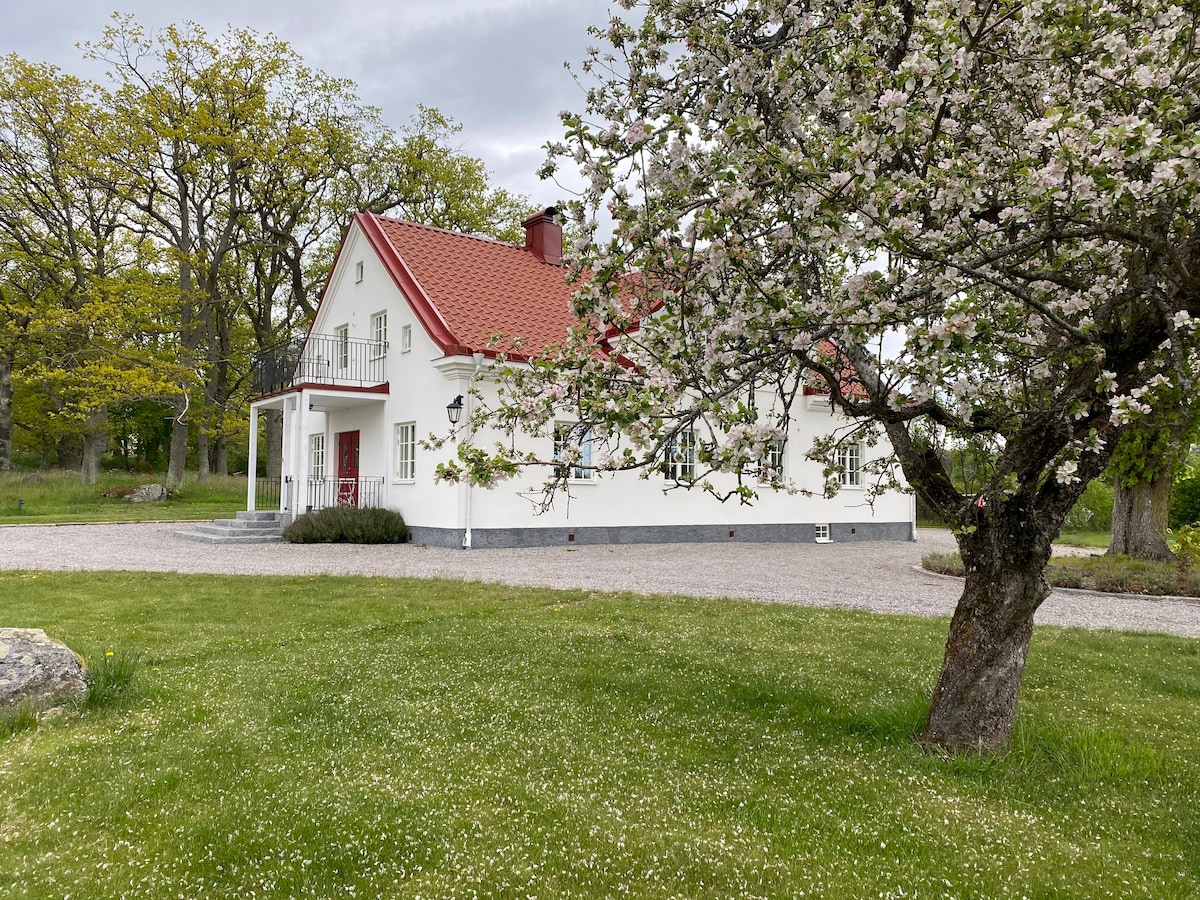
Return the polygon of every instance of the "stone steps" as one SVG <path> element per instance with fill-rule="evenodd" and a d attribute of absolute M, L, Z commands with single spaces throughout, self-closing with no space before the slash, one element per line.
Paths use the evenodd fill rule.
<path fill-rule="evenodd" d="M 186 531 L 175 531 L 176 536 L 194 541 L 219 544 L 269 543 L 282 541 L 282 514 L 271 511 L 240 511 L 235 519 L 218 519 L 210 524 L 199 524 Z"/>

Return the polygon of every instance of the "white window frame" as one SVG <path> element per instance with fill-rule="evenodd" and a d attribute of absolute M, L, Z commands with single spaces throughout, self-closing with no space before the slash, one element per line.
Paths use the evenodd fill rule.
<path fill-rule="evenodd" d="M 590 430 L 573 422 L 554 422 L 554 437 L 553 456 L 556 461 L 562 459 L 568 445 L 578 445 L 580 453 L 578 460 L 571 467 L 568 477 L 571 481 L 593 482 L 595 478 L 595 471 L 592 467 L 592 438 Z"/>
<path fill-rule="evenodd" d="M 393 469 L 393 482 L 410 482 L 415 481 L 416 422 L 404 422 L 394 424 Z"/>
<path fill-rule="evenodd" d="M 774 439 L 767 443 L 764 455 L 760 462 L 758 477 L 760 482 L 768 482 L 772 480 L 768 474 L 768 470 L 774 470 L 776 475 L 774 480 L 778 481 L 783 479 L 786 474 L 786 441 L 782 439 Z"/>
<path fill-rule="evenodd" d="M 820 543 L 829 543 L 833 541 L 830 534 L 830 525 L 827 523 L 814 524 L 815 538 L 815 542 Z"/>
<path fill-rule="evenodd" d="M 412 347 L 412 328 L 411 324 L 406 324 L 401 327 L 400 342 L 400 353 L 407 353 L 411 351 Z"/>
<path fill-rule="evenodd" d="M 836 463 L 839 468 L 838 475 L 839 486 L 847 487 L 862 487 L 862 467 L 864 455 L 864 446 L 860 443 L 853 443 L 838 447 L 836 454 Z"/>
<path fill-rule="evenodd" d="M 334 335 L 337 342 L 336 351 L 336 368 L 343 371 L 349 367 L 349 324 L 344 324 L 334 328 Z"/>
<path fill-rule="evenodd" d="M 663 461 L 661 467 L 665 479 L 672 482 L 687 483 L 695 482 L 696 476 L 696 444 L 694 430 L 682 430 L 664 446 Z"/>
<path fill-rule="evenodd" d="M 322 432 L 309 434 L 309 461 L 308 472 L 310 481 L 319 481 L 324 479 L 326 468 L 326 435 Z"/>
<path fill-rule="evenodd" d="M 355 283 L 361 283 L 364 279 L 364 262 L 360 260 L 355 263 Z"/>
<path fill-rule="evenodd" d="M 385 356 L 388 347 L 387 334 L 387 310 L 374 313 L 370 318 L 371 340 L 371 359 L 377 359 Z"/>

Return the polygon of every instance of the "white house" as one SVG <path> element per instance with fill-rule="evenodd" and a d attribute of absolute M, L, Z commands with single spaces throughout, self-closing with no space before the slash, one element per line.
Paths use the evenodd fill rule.
<path fill-rule="evenodd" d="M 551 209 L 528 219 L 524 247 L 364 213 L 353 217 L 307 338 L 260 388 L 266 392 L 251 403 L 250 472 L 256 471 L 258 415 L 266 409 L 283 410 L 283 471 L 279 507 L 287 516 L 334 504 L 381 505 L 401 511 L 415 543 L 460 547 L 684 541 L 846 541 L 915 538 L 915 504 L 910 494 L 889 493 L 866 505 L 860 469 L 868 447 L 846 450 L 842 490 L 832 499 L 764 490 L 753 506 L 721 504 L 700 490 L 665 490 L 662 478 L 576 469 L 569 499 L 538 515 L 529 499 L 543 479 L 517 478 L 491 489 L 434 482 L 434 466 L 453 455 L 452 445 L 436 452 L 419 446 L 423 435 L 448 432 L 447 407 L 460 397 L 469 405 L 472 380 L 482 372 L 481 391 L 495 390 L 485 375 L 497 352 L 488 346 L 492 335 L 520 338 L 534 350 L 562 340 L 573 318 L 561 264 L 562 232 Z M 803 457 L 813 438 L 830 430 L 829 400 L 819 395 L 806 397 L 776 462 L 794 483 L 823 484 L 821 466 Z M 247 508 L 255 510 L 255 480 L 251 478 Z M 678 465 L 690 465 L 685 452 Z"/>

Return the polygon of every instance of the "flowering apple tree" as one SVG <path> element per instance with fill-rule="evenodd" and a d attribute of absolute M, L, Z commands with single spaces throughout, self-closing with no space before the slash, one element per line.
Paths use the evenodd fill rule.
<path fill-rule="evenodd" d="M 661 467 L 685 431 L 695 434 L 699 485 L 708 471 L 758 472 L 771 442 L 786 435 L 790 408 L 807 384 L 820 386 L 840 413 L 829 436 L 808 452 L 835 470 L 839 443 L 880 437 L 907 483 L 954 527 L 967 572 L 922 738 L 926 744 L 988 753 L 1008 745 L 1036 610 L 1050 592 L 1042 573 L 1061 523 L 1087 483 L 1104 468 L 1122 431 L 1152 413 L 1159 398 L 1192 393 L 1200 307 L 1200 167 L 1200 48 L 1196 4 L 1099 0 L 903 0 L 896 2 L 622 0 L 639 14 L 594 32 L 603 43 L 586 61 L 587 113 L 564 113 L 566 140 L 552 146 L 547 170 L 574 160 L 590 182 L 573 211 L 583 238 L 575 248 L 580 326 L 564 348 L 510 374 L 497 408 L 480 410 L 480 421 L 516 432 L 543 429 L 564 406 L 577 414 L 595 468 Z M 943 447 L 966 443 L 991 450 L 981 492 L 962 493 L 951 480 Z M 507 445 L 446 467 L 446 477 L 487 477 L 535 461 Z M 604 206 L 617 226 L 611 240 L 589 241 Z M 888 463 L 877 463 L 874 483 L 890 484 Z M 746 483 L 732 494 L 748 501 L 757 489 Z"/>

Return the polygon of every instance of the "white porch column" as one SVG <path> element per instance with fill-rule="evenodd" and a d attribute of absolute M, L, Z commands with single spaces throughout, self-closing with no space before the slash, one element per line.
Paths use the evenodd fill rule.
<path fill-rule="evenodd" d="M 247 475 L 247 511 L 255 511 L 256 489 L 257 455 L 258 433 L 258 408 L 251 403 L 250 412 L 250 421 Z"/>
<path fill-rule="evenodd" d="M 280 491 L 280 512 L 287 512 L 289 499 L 293 500 L 292 504 L 294 512 L 294 498 L 289 498 L 289 481 L 294 489 L 294 471 L 296 451 L 294 434 L 296 401 L 294 396 L 290 396 L 285 399 L 283 406 L 283 445 L 282 449 L 283 457 L 280 476 L 281 480 Z"/>
<path fill-rule="evenodd" d="M 302 391 L 298 395 L 299 411 L 297 433 L 297 474 L 295 482 L 297 492 L 296 505 L 296 516 L 307 512 L 309 460 L 308 456 L 310 451 L 308 435 L 309 431 L 310 407 L 311 399 L 306 398 Z"/>

